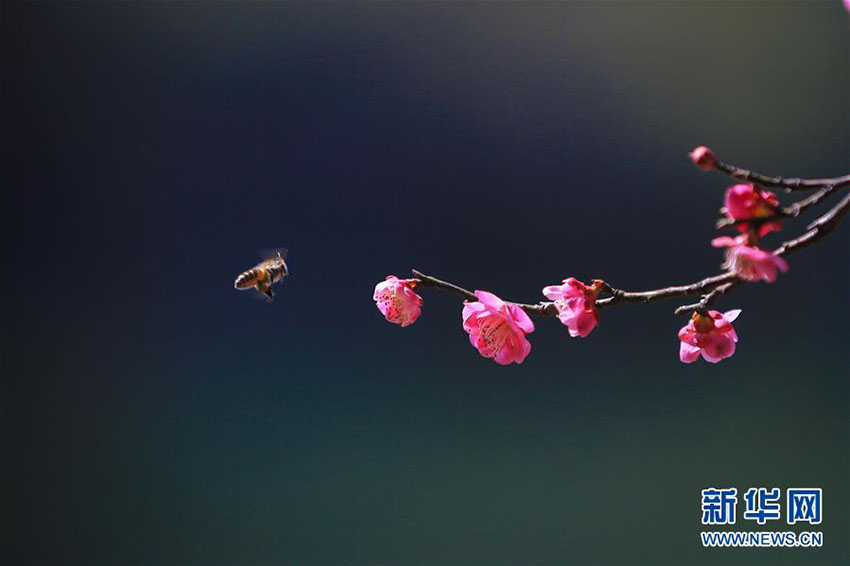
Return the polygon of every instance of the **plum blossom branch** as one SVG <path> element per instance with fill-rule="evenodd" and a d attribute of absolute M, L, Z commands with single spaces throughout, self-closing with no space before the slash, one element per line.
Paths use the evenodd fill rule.
<path fill-rule="evenodd" d="M 708 308 L 717 300 L 742 282 L 775 281 L 779 272 L 787 272 L 788 265 L 784 258 L 821 240 L 850 212 L 850 194 L 846 194 L 837 204 L 808 225 L 805 232 L 770 251 L 759 247 L 759 239 L 769 233 L 782 229 L 782 219 L 794 218 L 850 185 L 850 175 L 826 179 L 809 179 L 769 177 L 721 162 L 708 147 L 700 146 L 690 154 L 692 162 L 703 171 L 717 170 L 747 184 L 734 185 L 726 190 L 723 211 L 727 218 L 716 223 L 718 228 L 733 226 L 741 233 L 737 237 L 722 236 L 712 240 L 712 246 L 726 248 L 726 259 L 723 272 L 689 283 L 642 291 L 623 291 L 598 278 L 587 284 L 571 277 L 564 280 L 562 285 L 550 285 L 542 289 L 543 296 L 551 300 L 534 303 L 507 302 L 489 292 L 481 290 L 472 291 L 413 269 L 413 279 L 401 280 L 392 275 L 375 287 L 374 300 L 387 320 L 405 326 L 414 323 L 421 313 L 422 299 L 414 290 L 427 287 L 444 290 L 464 299 L 463 328 L 469 335 L 471 344 L 485 357 L 494 359 L 498 364 L 522 363 L 532 347 L 526 336 L 534 331 L 534 325 L 529 316 L 558 318 L 568 328 L 570 336 L 585 338 L 599 323 L 599 309 L 623 303 L 646 303 L 673 297 L 701 296 L 698 302 L 677 307 L 674 314 L 691 314 L 690 320 L 679 332 L 681 362 L 690 363 L 701 357 L 714 364 L 733 355 L 738 338 L 731 324 L 742 311 L 734 309 L 723 313 Z M 759 185 L 784 188 L 788 192 L 800 189 L 815 190 L 809 196 L 783 207 L 775 195 Z"/>
<path fill-rule="evenodd" d="M 785 242 L 772 252 L 777 256 L 787 256 L 807 246 L 815 243 L 829 233 L 850 210 L 850 194 L 848 194 L 835 206 L 826 213 L 807 226 L 807 232 L 796 238 Z M 721 295 L 729 291 L 735 285 L 742 281 L 737 277 L 733 280 L 717 286 L 711 291 L 703 296 L 698 303 L 682 306 L 676 309 L 675 314 L 685 314 L 696 311 L 703 311 Z"/>
<path fill-rule="evenodd" d="M 622 303 L 647 303 L 666 298 L 692 296 L 714 288 L 721 284 L 731 282 L 737 279 L 736 274 L 729 272 L 724 272 L 689 284 L 672 286 L 645 291 L 625 291 L 612 287 L 609 283 L 604 283 L 604 289 L 610 296 L 597 300 L 595 304 L 598 308 Z M 462 297 L 468 301 L 476 301 L 477 297 L 473 292 L 453 284 L 423 273 L 413 268 L 412 272 L 418 285 L 424 287 L 429 287 L 448 291 Z M 558 316 L 558 312 L 553 302 L 541 302 L 534 304 L 520 303 L 510 301 L 532 316 Z"/>
<path fill-rule="evenodd" d="M 680 306 L 674 314 L 680 314 L 706 307 L 741 281 L 734 272 L 724 272 L 688 284 L 678 285 L 643 291 L 622 291 L 605 282 L 604 289 L 610 296 L 599 299 L 595 303 L 598 308 L 624 303 L 647 303 L 667 298 L 692 296 L 709 291 L 698 304 Z M 773 251 L 774 255 L 785 256 L 816 242 L 830 232 L 850 210 L 850 193 L 834 207 L 809 225 L 806 232 L 797 238 L 785 242 Z M 477 301 L 476 295 L 472 292 L 456 285 L 425 274 L 414 268 L 413 273 L 418 282 L 424 287 L 430 287 L 449 291 L 469 301 Z M 536 304 L 514 303 L 532 316 L 558 316 L 553 302 L 541 302 Z"/>
<path fill-rule="evenodd" d="M 726 175 L 738 180 L 773 187 L 782 188 L 789 191 L 808 189 L 816 189 L 828 186 L 839 188 L 850 184 L 850 174 L 832 178 L 813 179 L 785 178 L 778 176 L 767 176 L 717 160 L 714 168 Z"/>

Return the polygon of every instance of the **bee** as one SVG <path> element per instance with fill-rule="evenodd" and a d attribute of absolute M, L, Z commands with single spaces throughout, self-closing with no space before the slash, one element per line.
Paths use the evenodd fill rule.
<path fill-rule="evenodd" d="M 280 281 L 289 274 L 288 268 L 285 259 L 287 253 L 287 249 L 280 249 L 268 254 L 266 259 L 254 267 L 240 274 L 236 279 L 234 285 L 236 289 L 242 290 L 254 288 L 266 297 L 267 301 L 270 302 L 275 298 L 270 286 Z"/>

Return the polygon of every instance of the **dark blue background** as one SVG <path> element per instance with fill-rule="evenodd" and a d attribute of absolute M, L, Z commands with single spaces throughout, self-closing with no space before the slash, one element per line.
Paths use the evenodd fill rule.
<path fill-rule="evenodd" d="M 717 366 L 678 362 L 676 301 L 611 308 L 589 339 L 572 341 L 556 320 L 538 320 L 527 363 L 504 368 L 477 356 L 460 327 L 460 303 L 455 297 L 427 291 L 421 320 L 404 330 L 385 323 L 371 301 L 372 286 L 390 272 L 402 276 L 412 267 L 515 300 L 537 301 L 541 287 L 571 275 L 634 290 L 688 281 L 716 272 L 721 254 L 708 245 L 726 179 L 696 171 L 685 156 L 694 145 L 707 142 L 729 161 L 767 172 L 803 176 L 837 175 L 848 171 L 848 17 L 837 1 L 814 3 L 411 4 L 259 3 L 3 3 L 2 12 L 5 255 L 2 396 L 2 556 L 10 563 L 683 563 L 692 562 L 833 564 L 848 556 L 847 226 L 791 260 L 791 271 L 776 283 L 739 287 L 720 307 L 741 308 L 739 353 Z M 706 486 L 823 487 L 825 547 L 817 550 L 706 550 L 699 547 L 699 491 Z M 257 249 L 288 246 L 292 273 L 271 306 L 231 289 L 234 276 L 257 261 Z M 788 224 L 784 237 L 804 229 L 800 221 Z"/>

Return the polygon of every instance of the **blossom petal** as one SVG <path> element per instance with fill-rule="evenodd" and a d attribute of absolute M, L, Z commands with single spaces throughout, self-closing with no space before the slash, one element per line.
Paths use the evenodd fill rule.
<path fill-rule="evenodd" d="M 738 317 L 742 311 L 742 309 L 735 309 L 724 312 L 722 316 L 727 322 L 731 323 L 735 321 Z"/>
<path fill-rule="evenodd" d="M 714 247 L 729 247 L 733 246 L 737 243 L 735 239 L 728 236 L 720 236 L 722 237 L 717 237 L 711 240 L 711 245 Z"/>
<path fill-rule="evenodd" d="M 733 355 L 736 348 L 736 343 L 728 334 L 712 332 L 705 335 L 702 347 L 702 355 L 705 360 L 711 363 L 716 363 Z"/>
<path fill-rule="evenodd" d="M 562 299 L 564 295 L 563 286 L 559 285 L 553 285 L 542 288 L 542 294 L 549 299 L 553 301 L 557 300 Z"/>
<path fill-rule="evenodd" d="M 680 346 L 680 361 L 687 363 L 691 363 L 697 360 L 699 356 L 700 352 L 700 348 L 691 345 L 681 341 Z"/>
<path fill-rule="evenodd" d="M 533 322 L 525 310 L 515 304 L 511 304 L 509 307 L 511 314 L 516 325 L 526 334 L 534 332 L 535 328 Z"/>
<path fill-rule="evenodd" d="M 476 290 L 474 294 L 478 297 L 479 301 L 487 307 L 496 310 L 500 309 L 505 304 L 504 301 L 495 295 L 489 292 L 480 290 Z"/>

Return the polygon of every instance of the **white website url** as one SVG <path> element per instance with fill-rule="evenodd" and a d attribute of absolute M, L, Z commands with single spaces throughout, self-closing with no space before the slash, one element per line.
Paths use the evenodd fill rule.
<path fill-rule="evenodd" d="M 821 547 L 823 543 L 823 532 L 803 532 L 799 533 L 791 532 L 700 532 L 703 547 Z"/>

